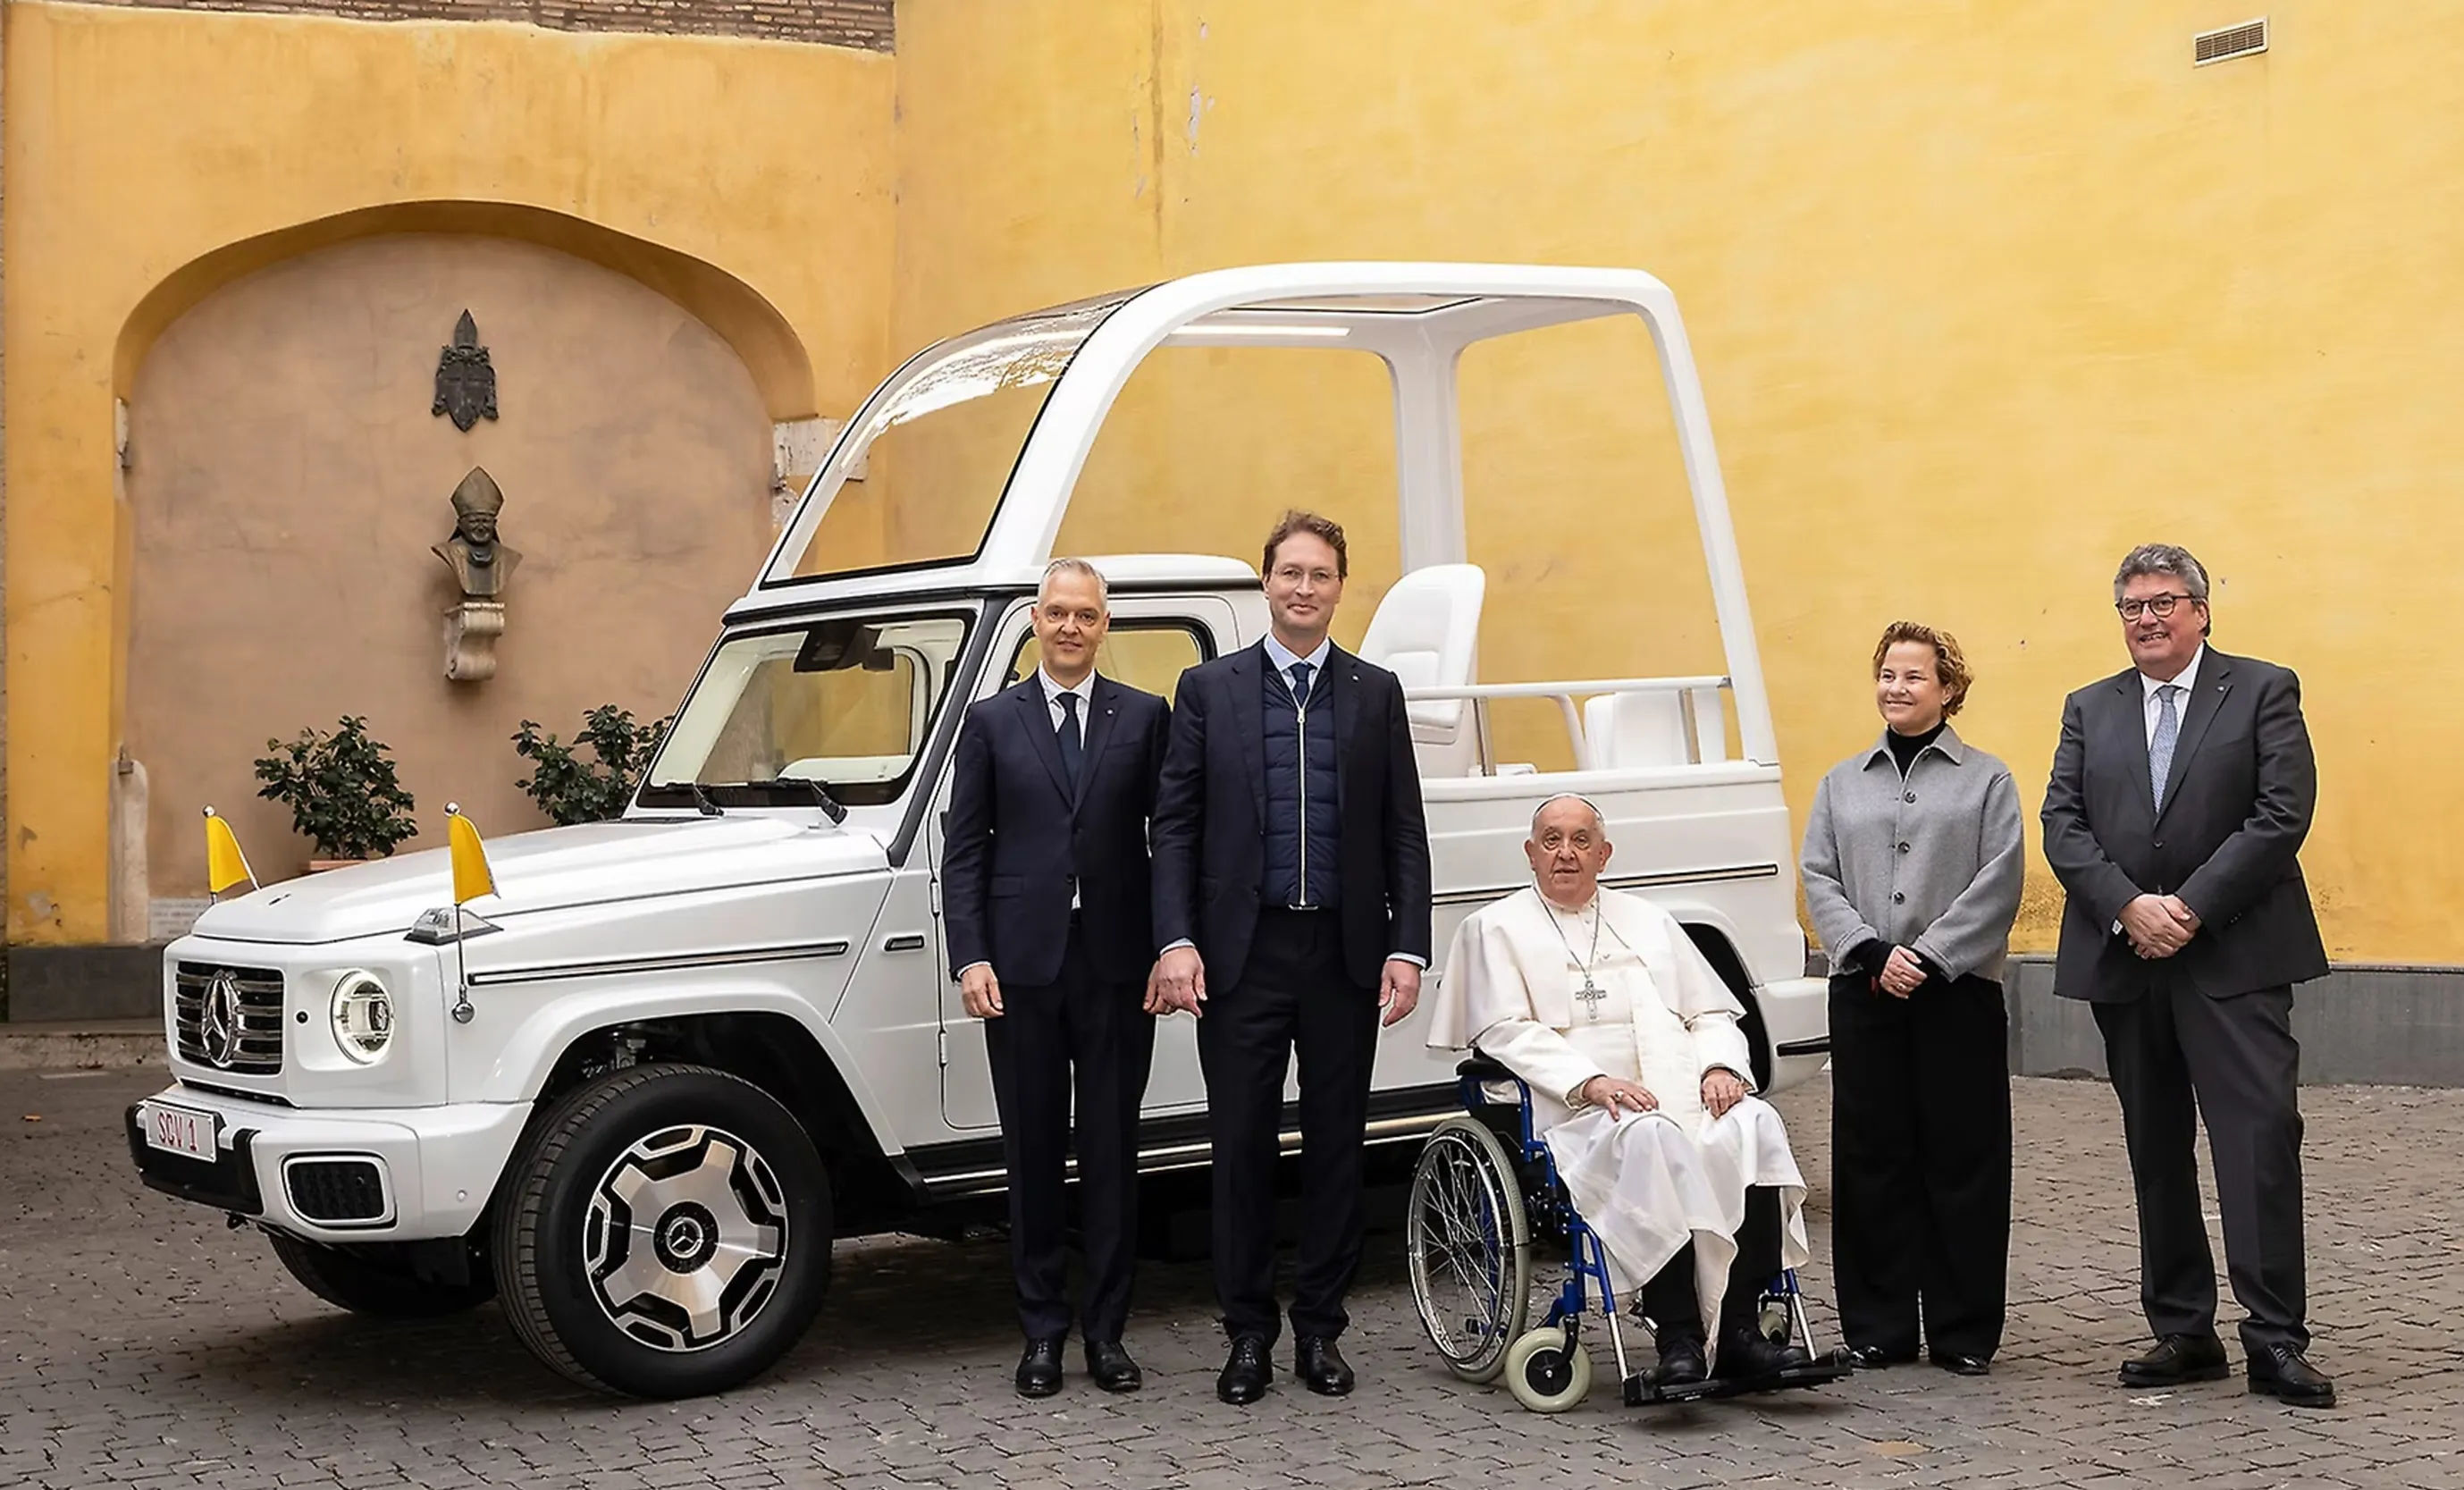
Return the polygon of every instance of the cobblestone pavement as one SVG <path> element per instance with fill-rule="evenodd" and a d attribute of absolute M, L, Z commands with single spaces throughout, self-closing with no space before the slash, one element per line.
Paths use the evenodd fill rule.
<path fill-rule="evenodd" d="M 845 1248 L 822 1321 L 780 1370 L 724 1398 L 678 1404 L 618 1402 L 574 1390 L 525 1355 L 493 1306 L 443 1323 L 385 1327 L 334 1312 L 291 1283 L 257 1236 L 136 1186 L 119 1128 L 121 1107 L 158 1085 L 159 1072 L 0 1074 L 0 1485 L 544 1487 L 1030 1485 L 1141 1486 L 1456 1485 L 2055 1486 L 2464 1486 L 2464 1370 L 2459 1370 L 2453 1135 L 2464 1130 L 2464 1091 L 2315 1087 L 2305 1092 L 2314 1358 L 2338 1377 L 2343 1407 L 2309 1413 L 2246 1395 L 2240 1379 L 2172 1392 L 2129 1392 L 2111 1384 L 2115 1360 L 2140 1343 L 2131 1211 L 2113 1100 L 2101 1084 L 2021 1082 L 2013 1325 L 1992 1376 L 1967 1381 L 1921 1365 L 1870 1373 L 1826 1390 L 1655 1413 L 1622 1409 L 1605 1379 L 1585 1407 L 1557 1419 L 1522 1413 L 1503 1390 L 1465 1388 L 1438 1369 L 1412 1314 L 1396 1234 L 1374 1237 L 1346 1347 L 1364 1380 L 1352 1399 L 1318 1400 L 1284 1377 L 1265 1403 L 1244 1411 L 1220 1406 L 1210 1390 L 1221 1348 L 1202 1264 L 1148 1266 L 1130 1339 L 1150 1372 L 1144 1394 L 1109 1399 L 1076 1374 L 1060 1397 L 1028 1405 L 1006 1390 L 1016 1348 L 1001 1244 L 885 1240 Z M 1815 1194 L 1815 1264 L 1804 1278 L 1819 1328 L 1827 1327 L 1826 1088 L 1819 1083 L 1781 1098 Z"/>

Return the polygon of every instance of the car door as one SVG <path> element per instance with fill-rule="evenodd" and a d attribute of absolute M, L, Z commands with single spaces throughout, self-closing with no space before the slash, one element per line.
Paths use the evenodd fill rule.
<path fill-rule="evenodd" d="M 1098 671 L 1119 683 L 1172 698 L 1181 672 L 1237 644 L 1236 614 L 1221 596 L 1117 596 L 1111 603 L 1111 625 L 1098 655 Z M 996 1130 L 998 1119 L 984 1049 L 983 1021 L 967 1015 L 947 954 L 946 936 L 935 934 L 935 957 L 939 958 L 943 1118 L 953 1130 Z M 1198 1063 L 1194 1020 L 1177 1016 L 1160 1020 L 1143 1111 L 1149 1115 L 1199 1110 L 1204 1106 L 1204 1088 Z M 1039 656 L 1030 624 L 1030 603 L 1022 601 L 1003 616 L 995 632 L 993 649 L 978 697 L 987 697 L 1031 674 Z M 946 772 L 928 819 L 936 931 L 942 900 L 939 879 L 949 785 Z"/>

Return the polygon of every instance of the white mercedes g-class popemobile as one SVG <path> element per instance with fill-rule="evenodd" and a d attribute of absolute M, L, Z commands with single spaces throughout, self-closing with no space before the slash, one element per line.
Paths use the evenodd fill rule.
<path fill-rule="evenodd" d="M 823 1299 L 834 1238 L 891 1231 L 933 1233 L 1005 1182 L 979 1024 L 962 1011 L 937 923 L 940 808 L 961 711 L 1033 668 L 1029 603 L 1089 451 L 1125 382 L 1156 349 L 1232 344 L 1364 350 L 1384 360 L 1394 391 L 1402 578 L 1384 595 L 1359 650 L 1405 681 L 1426 797 L 1440 950 L 1466 912 L 1529 882 L 1521 843 L 1539 799 L 1578 790 L 1602 806 L 1619 846 L 1611 884 L 1648 890 L 1683 919 L 1745 1001 L 1758 1081 L 1776 1088 L 1819 1067 L 1827 1048 L 1825 996 L 1795 917 L 1790 826 L 1747 598 L 1700 386 L 1671 292 L 1639 271 L 1368 262 L 1229 269 L 1017 318 L 935 344 L 891 375 L 851 421 L 720 636 L 623 820 L 512 835 L 490 845 L 496 889 L 455 912 L 446 851 L 423 852 L 268 887 L 212 907 L 165 954 L 164 1006 L 173 1085 L 128 1112 L 129 1144 L 144 1183 L 258 1227 L 301 1283 L 341 1307 L 391 1317 L 435 1315 L 496 1298 L 525 1344 L 579 1381 L 652 1397 L 715 1391 L 763 1369 L 800 1338 Z M 1466 561 L 1454 369 L 1465 346 L 1535 327 L 1638 315 L 1655 344 L 1710 581 L 1727 675 L 1483 684 L 1473 674 L 1485 577 Z M 1225 557 L 1099 558 L 1115 611 L 1105 670 L 1167 694 L 1182 667 L 1259 641 L 1268 621 L 1256 572 Z M 1452 1062 L 1424 1048 L 1420 1013 L 1382 1035 L 1368 1138 L 1407 1147 L 1457 1106 Z M 946 560 L 833 569 L 864 510 L 863 474 L 892 459 L 954 514 L 898 514 L 949 538 Z M 1191 1019 L 1161 1026 L 1140 1137 L 1147 1171 L 1205 1165 L 1204 1101 Z M 1539 772 L 1492 759 L 1489 700 L 1555 699 L 1576 769 Z M 988 473 L 982 493 L 953 489 L 963 471 Z"/>

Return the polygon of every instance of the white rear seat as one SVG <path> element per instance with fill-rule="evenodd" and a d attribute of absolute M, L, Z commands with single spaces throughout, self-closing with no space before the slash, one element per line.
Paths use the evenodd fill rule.
<path fill-rule="evenodd" d="M 1475 681 L 1477 638 L 1486 579 L 1480 566 L 1464 563 L 1427 566 L 1406 574 L 1386 592 L 1360 646 L 1360 656 L 1395 673 L 1406 689 L 1468 686 Z M 1480 763 L 1476 712 L 1470 700 L 1415 700 L 1407 706 L 1419 768 L 1423 777 L 1461 777 L 1475 773 Z"/>
<path fill-rule="evenodd" d="M 1702 690 L 1689 693 L 1669 691 L 1599 694 L 1586 701 L 1582 709 L 1587 768 L 1594 770 L 1683 765 L 1697 760 L 1713 762 L 1727 759 L 1725 718 L 1717 690 Z M 1687 745 L 1686 714 L 1690 707 L 1699 747 L 1699 757 Z"/>

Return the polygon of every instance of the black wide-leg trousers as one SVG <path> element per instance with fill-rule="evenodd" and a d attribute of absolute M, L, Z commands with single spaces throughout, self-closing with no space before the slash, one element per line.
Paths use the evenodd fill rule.
<path fill-rule="evenodd" d="M 1067 1284 L 1065 1180 L 1071 1143 L 1073 1084 L 1082 1231 L 1089 1279 L 1081 1321 L 1089 1341 L 1119 1341 L 1129 1309 L 1136 1239 L 1138 1115 L 1151 1070 L 1155 1019 L 1143 1010 L 1143 985 L 1102 982 L 1088 964 L 1074 916 L 1059 975 L 1052 985 L 1002 988 L 1003 1015 L 985 1020 L 985 1039 L 1007 1165 L 1011 1252 L 1022 1328 L 1029 1340 L 1065 1338 L 1072 1322 Z"/>
<path fill-rule="evenodd" d="M 1274 1288 L 1275 1184 L 1286 1078 L 1295 1053 L 1298 1059 L 1303 1216 L 1291 1322 L 1296 1336 L 1334 1339 L 1349 1324 L 1344 1300 L 1360 1261 L 1363 1229 L 1363 1141 L 1379 1015 L 1375 993 L 1353 984 L 1345 973 L 1339 915 L 1331 910 L 1294 911 L 1263 909 L 1243 975 L 1234 987 L 1210 991 L 1198 1029 L 1199 1052 L 1207 1088 L 1212 1156 L 1214 1268 L 1226 1332 L 1276 1340 L 1282 1321 Z"/>
<path fill-rule="evenodd" d="M 1834 1269 L 1842 1336 L 1848 1345 L 1913 1356 L 1922 1336 L 1933 1353 L 1992 1357 L 2004 1328 L 2012 1199 L 2012 1105 L 2006 1008 L 2000 984 L 1979 977 L 1928 982 L 1905 999 L 1880 992 L 1861 974 L 1832 978 L 1830 996 L 1833 1087 Z"/>

